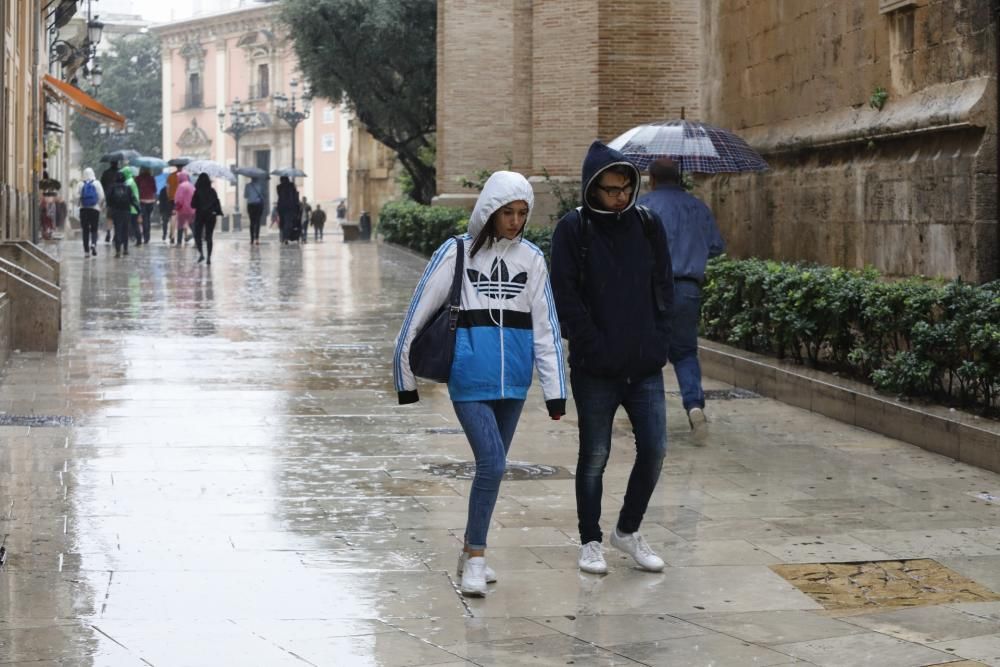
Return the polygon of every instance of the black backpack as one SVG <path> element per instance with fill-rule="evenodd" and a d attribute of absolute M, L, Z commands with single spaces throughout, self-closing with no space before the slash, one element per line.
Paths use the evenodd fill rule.
<path fill-rule="evenodd" d="M 111 188 L 107 198 L 109 204 L 112 208 L 121 209 L 128 209 L 131 205 L 131 192 L 126 184 L 116 182 Z"/>

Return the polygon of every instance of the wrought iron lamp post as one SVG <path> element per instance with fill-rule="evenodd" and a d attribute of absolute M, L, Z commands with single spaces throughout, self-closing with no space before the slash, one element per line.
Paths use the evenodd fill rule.
<path fill-rule="evenodd" d="M 250 109 L 241 102 L 238 97 L 230 104 L 229 113 L 229 126 L 226 128 L 226 111 L 225 107 L 220 106 L 218 113 L 219 127 L 222 131 L 234 138 L 236 151 L 235 160 L 235 167 L 239 168 L 239 151 L 240 139 L 246 134 L 261 125 L 258 113 Z M 236 228 L 239 229 L 239 218 L 240 214 L 239 199 L 239 188 L 237 184 L 235 199 L 235 214 Z"/>
<path fill-rule="evenodd" d="M 312 94 L 308 87 L 304 87 L 301 97 L 301 110 L 296 107 L 296 91 L 299 84 L 297 80 L 293 78 L 290 82 L 291 94 L 289 98 L 280 93 L 274 95 L 273 99 L 275 103 L 276 114 L 290 126 L 292 131 L 291 135 L 292 159 L 291 167 L 294 169 L 296 165 L 295 160 L 296 156 L 295 141 L 297 125 L 308 118 L 311 112 Z"/>

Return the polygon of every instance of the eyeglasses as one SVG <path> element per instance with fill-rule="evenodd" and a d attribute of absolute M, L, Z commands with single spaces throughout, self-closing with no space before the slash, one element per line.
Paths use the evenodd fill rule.
<path fill-rule="evenodd" d="M 624 187 L 610 186 L 596 185 L 599 189 L 603 190 L 606 194 L 612 198 L 616 198 L 623 194 L 630 197 L 635 188 L 631 185 Z"/>

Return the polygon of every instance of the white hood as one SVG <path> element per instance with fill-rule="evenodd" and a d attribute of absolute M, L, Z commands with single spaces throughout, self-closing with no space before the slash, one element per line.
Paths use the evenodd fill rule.
<path fill-rule="evenodd" d="M 500 208 L 512 202 L 521 200 L 526 202 L 529 210 L 528 217 L 530 219 L 534 198 L 532 186 L 524 176 L 517 172 L 505 171 L 497 171 L 492 174 L 487 181 L 477 201 L 469 222 L 468 231 L 471 238 L 475 239 L 482 230 L 491 215 Z"/>
<path fill-rule="evenodd" d="M 92 168 L 86 167 L 83 171 L 83 181 L 95 180 L 95 174 Z"/>

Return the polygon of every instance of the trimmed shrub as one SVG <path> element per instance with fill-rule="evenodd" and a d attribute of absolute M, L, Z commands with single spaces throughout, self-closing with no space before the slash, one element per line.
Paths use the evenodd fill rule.
<path fill-rule="evenodd" d="M 913 278 L 900 281 L 886 281 L 874 269 L 854 270 L 753 259 L 737 260 L 721 257 L 709 263 L 703 295 L 702 334 L 709 339 L 839 372 L 872 383 L 878 390 L 979 409 L 984 413 L 996 413 L 1000 407 L 1000 281 L 976 287 L 959 281 L 947 282 Z"/>
<path fill-rule="evenodd" d="M 426 206 L 410 200 L 387 203 L 381 210 L 378 223 L 378 231 L 386 241 L 405 246 L 425 255 L 430 255 L 451 236 L 461 233 L 465 230 L 468 220 L 468 212 L 462 209 L 439 206 Z"/>

